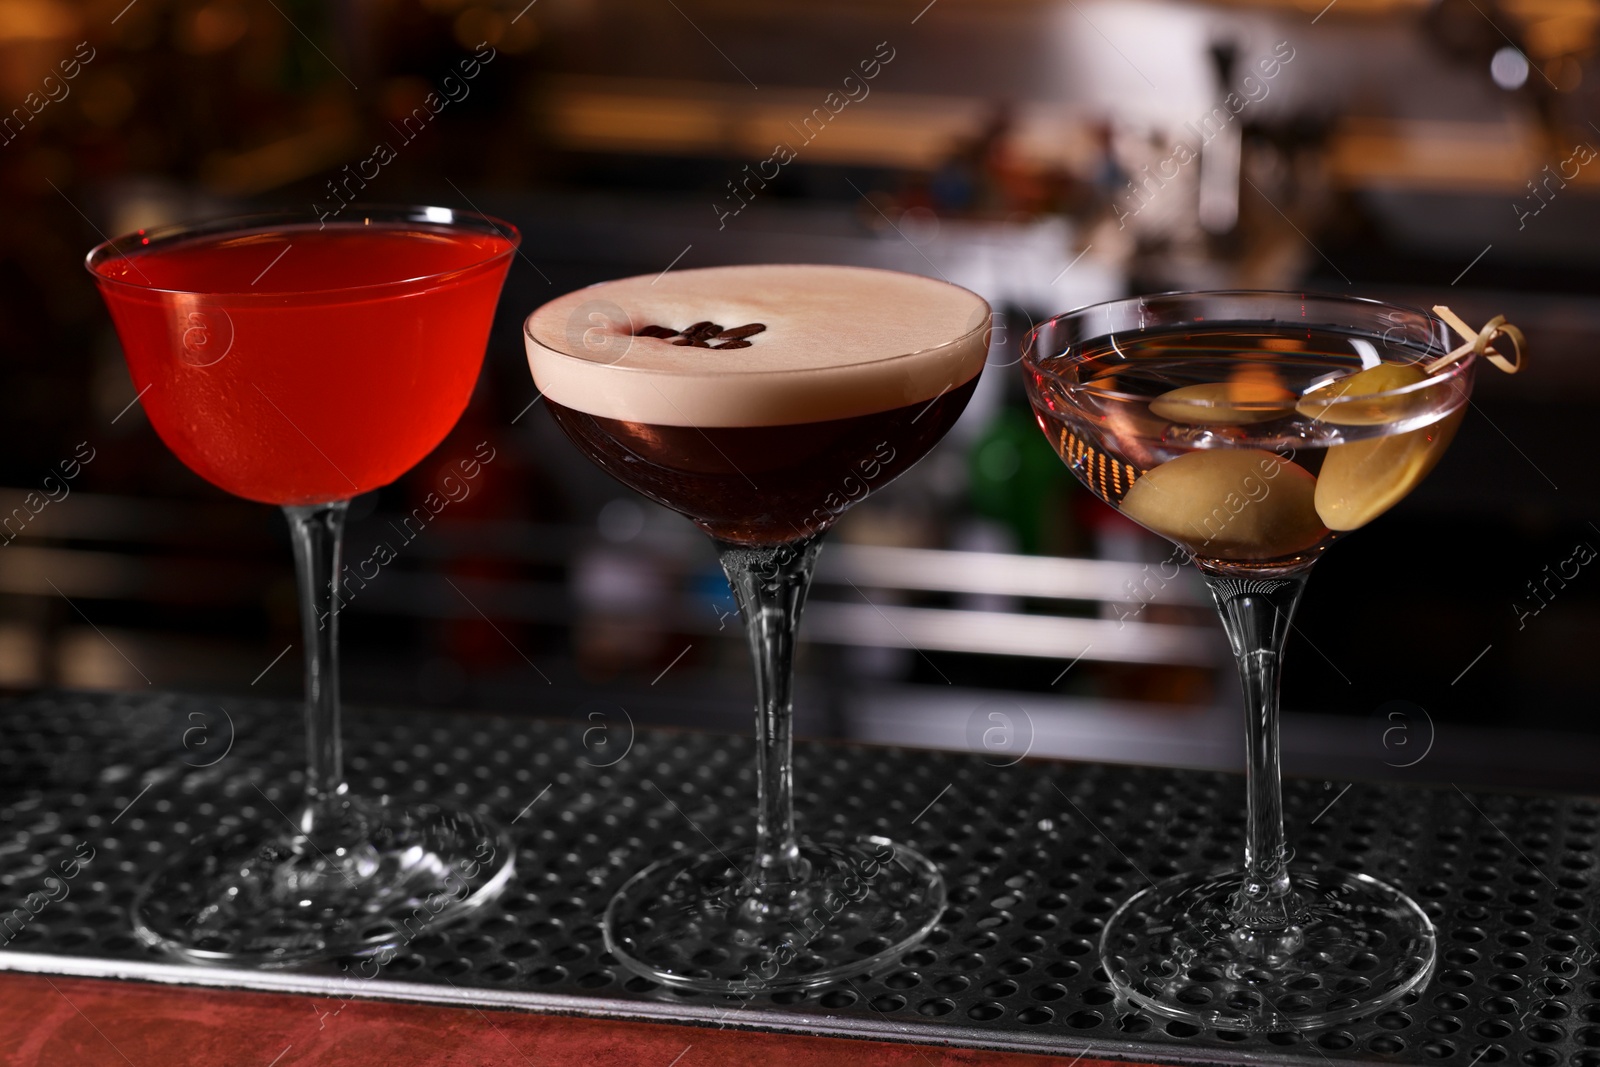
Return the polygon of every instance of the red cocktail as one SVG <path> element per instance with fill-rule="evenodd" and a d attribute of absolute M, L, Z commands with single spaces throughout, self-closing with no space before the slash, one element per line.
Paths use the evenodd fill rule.
<path fill-rule="evenodd" d="M 306 652 L 308 763 L 303 806 L 265 827 L 224 821 L 150 879 L 133 907 L 137 932 L 146 942 L 196 962 L 280 964 L 313 958 L 380 953 L 491 900 L 512 876 L 512 846 L 503 831 L 471 811 L 409 810 L 349 794 L 340 754 L 337 640 L 340 539 L 349 498 L 393 482 L 443 440 L 464 409 L 479 373 L 494 309 L 520 235 L 498 219 L 438 208 L 366 209 L 346 222 L 324 225 L 308 213 L 248 217 L 139 233 L 96 247 L 86 261 L 112 313 L 139 396 L 156 431 L 187 467 L 232 494 L 284 506 L 294 539 Z"/>
<path fill-rule="evenodd" d="M 514 244 L 502 234 L 411 222 L 269 226 L 255 232 L 226 232 L 147 246 L 142 232 L 91 265 L 110 309 L 146 412 L 165 443 L 196 473 L 231 493 L 271 504 L 303 504 L 350 498 L 394 481 L 441 441 L 463 411 L 478 375 L 492 316 Z"/>

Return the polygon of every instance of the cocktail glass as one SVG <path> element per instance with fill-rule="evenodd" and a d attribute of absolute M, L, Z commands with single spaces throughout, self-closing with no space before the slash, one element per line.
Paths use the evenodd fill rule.
<path fill-rule="evenodd" d="M 250 216 L 144 231 L 101 244 L 86 261 L 111 312 L 139 398 L 157 434 L 191 470 L 232 494 L 283 507 L 293 536 L 304 642 L 308 765 L 300 805 L 285 811 L 253 782 L 241 800 L 264 807 L 268 826 L 224 820 L 148 880 L 132 909 L 143 940 L 190 961 L 271 966 L 317 958 L 383 953 L 494 898 L 513 873 L 513 847 L 504 832 L 476 813 L 432 805 L 410 808 L 349 792 L 342 763 L 337 651 L 343 526 L 349 499 L 392 482 L 439 444 L 463 412 L 479 374 L 493 313 L 519 234 L 502 221 L 448 208 L 350 208 L 338 221 L 325 222 L 309 211 Z"/>
<path fill-rule="evenodd" d="M 1101 499 L 1190 554 L 1206 579 L 1238 662 L 1245 697 L 1248 819 L 1243 868 L 1180 875 L 1142 889 L 1110 916 L 1100 944 L 1104 967 L 1123 1002 L 1163 1016 L 1226 1030 L 1269 1031 L 1321 1027 L 1372 1013 L 1426 983 L 1435 963 L 1435 932 L 1423 910 L 1405 894 L 1365 873 L 1292 862 L 1283 829 L 1278 736 L 1278 673 L 1293 614 L 1313 563 L 1335 540 L 1397 504 L 1439 461 L 1467 407 L 1476 357 L 1441 359 L 1450 348 L 1444 323 L 1425 312 L 1364 299 L 1275 292 L 1172 293 L 1087 307 L 1047 321 L 1030 334 L 1023 362 L 1029 396 L 1041 428 L 1080 481 Z"/>
<path fill-rule="evenodd" d="M 938 869 L 921 854 L 878 833 L 834 833 L 802 839 L 795 830 L 791 753 L 792 661 L 800 616 L 824 532 L 853 504 L 904 472 L 941 439 L 966 405 L 986 358 L 989 312 L 981 298 L 947 283 L 892 272 L 842 267 L 769 265 L 680 271 L 607 283 L 560 298 L 530 315 L 525 331 L 532 374 L 558 424 L 585 455 L 624 484 L 691 519 L 711 536 L 743 617 L 757 677 L 758 800 L 754 844 L 703 847 L 690 816 L 679 829 L 694 846 L 643 869 L 621 887 L 604 914 L 607 949 L 632 971 L 673 987 L 734 994 L 818 986 L 884 966 L 927 935 L 942 912 L 946 894 Z"/>

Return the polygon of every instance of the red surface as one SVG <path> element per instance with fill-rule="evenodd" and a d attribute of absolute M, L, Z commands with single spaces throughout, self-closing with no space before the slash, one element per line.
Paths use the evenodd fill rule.
<path fill-rule="evenodd" d="M 146 413 L 167 446 L 194 472 L 235 495 L 273 504 L 314 503 L 349 498 L 391 482 L 419 461 L 446 436 L 463 411 L 479 373 L 495 306 L 513 247 L 504 237 L 420 226 L 331 224 L 191 241 L 101 262 L 96 270 Z"/>
<path fill-rule="evenodd" d="M 803 1036 L 760 1034 L 724 1029 L 613 1022 L 472 1009 L 174 987 L 95 980 L 0 974 L 0 1063 L 8 1067 L 287 1067 L 336 1064 L 340 1067 L 553 1067 L 579 1064 L 592 1067 L 855 1067 L 1114 1067 L 1106 1061 L 970 1051 Z"/>

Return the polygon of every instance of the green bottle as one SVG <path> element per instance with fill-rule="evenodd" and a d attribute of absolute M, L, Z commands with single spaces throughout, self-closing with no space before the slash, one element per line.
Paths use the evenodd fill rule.
<path fill-rule="evenodd" d="M 1018 550 L 1028 555 L 1056 549 L 1067 537 L 1068 512 L 1064 505 L 1073 481 L 1026 409 L 1008 403 L 1000 407 L 972 444 L 968 457 L 971 504 L 976 513 L 1000 523 L 1013 533 Z"/>

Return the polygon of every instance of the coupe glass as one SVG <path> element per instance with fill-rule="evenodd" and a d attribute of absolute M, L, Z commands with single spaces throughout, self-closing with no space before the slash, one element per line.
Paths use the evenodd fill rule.
<path fill-rule="evenodd" d="M 293 537 L 304 642 L 308 764 L 301 803 L 285 812 L 257 787 L 241 800 L 261 803 L 268 825 L 242 824 L 227 816 L 148 880 L 134 904 L 136 931 L 146 942 L 191 961 L 268 966 L 389 949 L 492 900 L 513 874 L 513 848 L 504 832 L 475 813 L 431 805 L 409 808 L 350 793 L 342 766 L 337 652 L 343 524 L 350 498 L 393 482 L 441 442 L 463 412 L 480 371 L 492 316 L 519 234 L 505 222 L 448 208 L 350 208 L 334 223 L 305 212 L 247 216 L 140 232 L 101 244 L 86 262 L 112 315 L 138 396 L 157 434 L 190 469 L 230 493 L 283 507 Z"/>
<path fill-rule="evenodd" d="M 1435 932 L 1423 910 L 1404 893 L 1365 873 L 1292 862 L 1284 837 L 1279 760 L 1278 689 L 1284 643 L 1311 567 L 1327 546 L 1399 502 L 1439 460 L 1466 409 L 1475 363 L 1473 354 L 1450 362 L 1446 324 L 1423 311 L 1356 298 L 1273 292 L 1203 292 L 1130 299 L 1084 308 L 1045 322 L 1030 335 L 1022 364 L 1039 426 L 1083 484 L 1112 507 L 1178 545 L 1202 570 L 1238 661 L 1245 698 L 1248 818 L 1243 867 L 1181 875 L 1152 885 L 1125 902 L 1109 919 L 1101 943 L 1102 963 L 1123 1002 L 1159 1015 L 1226 1030 L 1267 1031 L 1321 1027 L 1371 1013 L 1425 984 L 1435 964 Z"/>
<path fill-rule="evenodd" d="M 691 519 L 711 537 L 743 618 L 755 669 L 758 754 L 754 844 L 675 854 L 635 874 L 614 896 L 603 919 L 606 948 L 632 971 L 672 987 L 733 994 L 819 986 L 881 967 L 929 934 L 944 908 L 945 888 L 937 867 L 913 849 L 875 834 L 836 833 L 801 839 L 795 828 L 791 743 L 793 658 L 799 620 L 824 532 L 852 505 L 904 472 L 941 439 L 965 407 L 986 357 L 989 311 L 980 297 L 945 283 L 890 272 L 841 267 L 771 265 L 682 271 L 603 284 L 555 301 L 531 315 L 525 331 L 532 371 L 557 423 L 582 452 L 619 481 Z M 671 334 L 702 332 L 715 347 L 672 347 Z M 688 820 L 679 829 L 698 846 L 697 828 Z"/>

